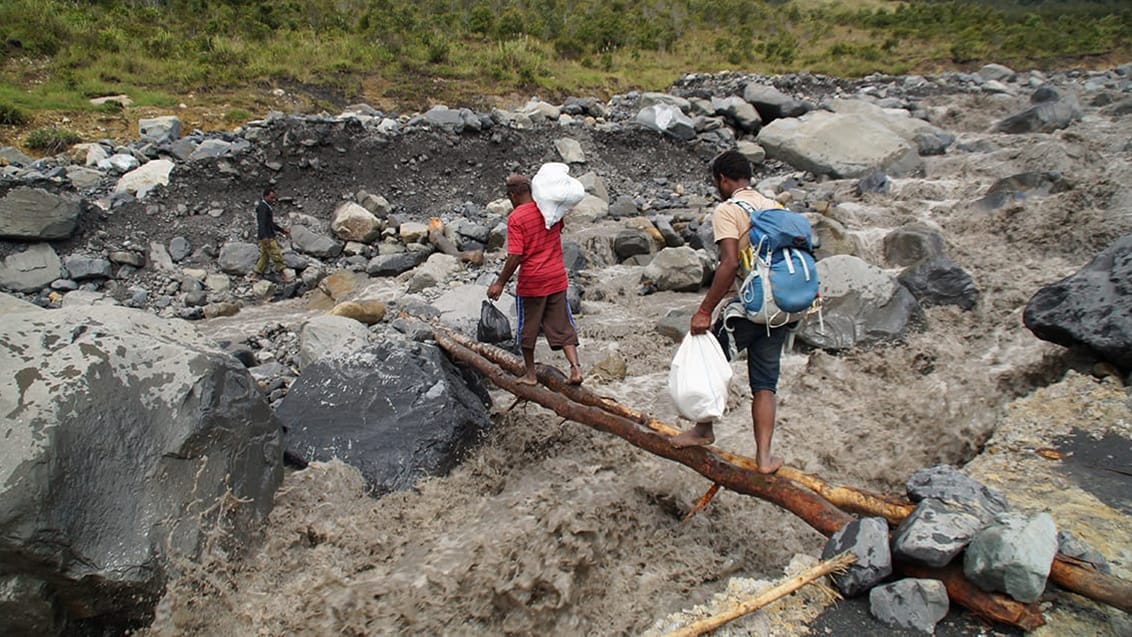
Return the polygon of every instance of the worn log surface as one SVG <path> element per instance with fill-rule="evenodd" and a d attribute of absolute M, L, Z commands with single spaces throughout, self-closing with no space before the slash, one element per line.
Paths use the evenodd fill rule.
<path fill-rule="evenodd" d="M 679 432 L 676 428 L 592 392 L 581 386 L 567 384 L 565 376 L 557 369 L 539 364 L 536 369 L 540 385 L 521 385 L 514 381 L 524 373 L 523 361 L 514 354 L 478 342 L 450 329 L 433 325 L 435 341 L 456 360 L 475 368 L 499 387 L 523 399 L 532 400 L 566 418 L 618 436 L 637 447 L 688 466 L 717 485 L 771 502 L 790 511 L 827 538 L 855 519 L 850 513 L 885 518 L 891 526 L 898 525 L 916 506 L 905 499 L 889 497 L 846 486 L 829 485 L 821 479 L 786 466 L 770 476 L 758 472 L 755 460 L 708 446 L 677 449 L 668 440 Z M 903 562 L 895 563 L 897 572 L 907 576 L 934 578 L 944 582 L 951 600 L 988 620 L 1031 630 L 1045 623 L 1036 604 L 1023 604 L 1001 594 L 985 592 L 967 580 L 956 565 L 939 568 Z M 1132 583 L 1113 576 L 1108 576 L 1059 556 L 1051 567 L 1050 580 L 1066 590 L 1132 613 Z"/>

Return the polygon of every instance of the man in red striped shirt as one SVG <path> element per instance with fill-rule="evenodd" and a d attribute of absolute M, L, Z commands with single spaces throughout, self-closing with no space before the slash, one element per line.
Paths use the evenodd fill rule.
<path fill-rule="evenodd" d="M 537 383 L 534 354 L 539 333 L 544 334 L 552 350 L 562 349 L 570 365 L 569 384 L 581 384 L 582 376 L 577 353 L 578 338 L 566 296 L 568 281 L 563 259 L 561 236 L 564 225 L 561 220 L 547 229 L 543 216 L 532 197 L 530 179 L 523 175 L 513 174 L 506 179 L 507 195 L 514 207 L 508 218 L 507 227 L 508 257 L 497 279 L 487 290 L 488 299 L 497 300 L 517 268 L 519 272 L 516 291 L 519 320 L 518 330 L 520 345 L 527 373 L 516 382 L 532 385 Z"/>

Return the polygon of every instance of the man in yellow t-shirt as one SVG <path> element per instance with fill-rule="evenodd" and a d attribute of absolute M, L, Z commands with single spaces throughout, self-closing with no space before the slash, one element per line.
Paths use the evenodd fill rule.
<path fill-rule="evenodd" d="M 720 154 L 710 164 L 712 180 L 724 202 L 718 205 L 713 213 L 712 227 L 719 254 L 719 263 L 707 294 L 689 323 L 691 334 L 702 334 L 711 329 L 713 311 L 725 297 L 730 298 L 741 270 L 741 261 L 747 260 L 746 267 L 750 267 L 749 256 L 745 260 L 740 256 L 749 252 L 749 214 L 731 199 L 741 199 L 759 210 L 781 207 L 775 201 L 750 188 L 752 173 L 749 161 L 739 151 L 731 150 Z M 751 411 L 759 472 L 773 473 L 784 464 L 782 458 L 770 455 L 775 418 L 777 385 L 782 347 L 788 332 L 789 326 L 770 328 L 754 324 L 744 318 L 735 317 L 729 320 L 737 348 L 747 348 L 749 381 L 752 392 Z M 714 442 L 712 423 L 698 423 L 691 429 L 672 438 L 671 444 L 676 447 L 703 446 Z"/>

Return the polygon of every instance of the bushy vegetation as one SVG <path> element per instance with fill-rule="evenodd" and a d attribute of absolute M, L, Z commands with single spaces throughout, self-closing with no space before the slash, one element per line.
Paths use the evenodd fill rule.
<path fill-rule="evenodd" d="M 81 141 L 81 137 L 77 133 L 63 129 L 49 127 L 36 129 L 30 132 L 25 140 L 25 144 L 28 148 L 49 153 L 58 153 Z"/>
<path fill-rule="evenodd" d="M 26 124 L 28 120 L 28 115 L 24 110 L 17 106 L 0 101 L 0 125 L 15 125 L 17 126 Z"/>
<path fill-rule="evenodd" d="M 771 73 L 805 70 L 850 77 L 875 72 L 897 73 L 992 61 L 1024 67 L 1046 67 L 1087 55 L 1132 56 L 1132 9 L 1126 1 L 1037 0 L 880 2 L 875 0 L 506 0 L 6 0 L 0 2 L 1 86 L 32 86 L 10 105 L 25 109 L 79 107 L 90 97 L 112 93 L 148 93 L 151 104 L 170 100 L 166 95 L 249 85 L 317 86 L 332 94 L 356 96 L 367 78 L 379 78 L 389 97 L 421 101 L 453 98 L 444 92 L 495 94 L 516 90 L 551 92 L 610 92 L 631 88 L 662 88 L 684 72 L 732 69 Z M 24 67 L 25 60 L 46 60 L 37 74 Z"/>

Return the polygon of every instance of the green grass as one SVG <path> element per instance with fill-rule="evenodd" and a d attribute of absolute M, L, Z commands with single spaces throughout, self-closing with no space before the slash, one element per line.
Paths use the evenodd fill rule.
<path fill-rule="evenodd" d="M 304 2 L 169 0 L 159 3 L 113 0 L 78 2 L 51 0 L 6 0 L 0 4 L 0 39 L 20 44 L 0 48 L 0 104 L 13 111 L 84 109 L 90 97 L 126 93 L 140 106 L 176 104 L 175 95 L 275 85 L 306 87 L 313 94 L 340 94 L 345 100 L 391 97 L 421 104 L 473 96 L 538 91 L 566 94 L 608 94 L 632 88 L 662 89 L 685 72 L 733 70 L 764 73 L 811 72 L 850 77 L 876 72 L 895 74 L 995 62 L 1026 68 L 1068 65 L 1087 55 L 1132 60 L 1132 8 L 1125 3 L 1100 0 L 897 1 L 873 0 L 534 0 L 522 4 L 503 0 L 308 0 Z M 385 95 L 359 95 L 362 86 L 385 86 Z"/>

